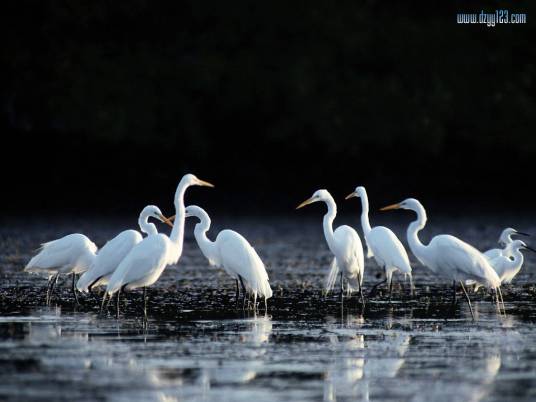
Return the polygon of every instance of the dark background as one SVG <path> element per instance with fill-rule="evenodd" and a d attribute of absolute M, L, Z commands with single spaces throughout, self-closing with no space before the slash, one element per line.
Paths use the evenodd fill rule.
<path fill-rule="evenodd" d="M 90 2 L 58 0 L 54 1 L 9 1 L 1 4 L 2 68 L 0 93 L 2 197 L 0 201 L 3 214 L 80 212 L 103 214 L 129 213 L 148 203 L 157 203 L 170 212 L 176 183 L 188 171 L 216 184 L 216 190 L 194 190 L 188 200 L 232 213 L 265 214 L 291 213 L 296 204 L 324 186 L 339 200 L 359 184 L 366 185 L 375 208 L 411 195 L 448 208 L 500 211 L 532 209 L 536 150 L 536 38 L 534 1 L 499 2 L 323 1 L 272 2 L 218 1 L 155 2 L 147 0 Z M 456 12 L 479 12 L 483 9 L 489 12 L 499 9 L 527 13 L 527 25 L 456 25 Z"/>

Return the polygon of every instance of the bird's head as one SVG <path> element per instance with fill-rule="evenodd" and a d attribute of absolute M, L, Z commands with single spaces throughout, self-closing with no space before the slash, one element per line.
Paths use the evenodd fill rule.
<path fill-rule="evenodd" d="M 161 211 L 157 206 L 153 205 L 147 205 L 142 211 L 140 215 L 140 218 L 145 217 L 149 218 L 151 217 L 156 219 L 162 222 L 167 224 L 172 227 L 173 225 L 171 221 L 163 215 Z"/>
<path fill-rule="evenodd" d="M 422 208 L 422 206 L 420 202 L 416 199 L 412 198 L 408 198 L 398 203 L 387 206 L 380 209 L 380 211 L 385 211 L 397 209 L 402 209 L 411 210 L 415 211 Z"/>
<path fill-rule="evenodd" d="M 504 247 L 505 246 L 511 241 L 511 236 L 513 235 L 530 236 L 528 233 L 520 232 L 513 228 L 510 227 L 503 230 L 499 239 L 499 244 Z"/>
<path fill-rule="evenodd" d="M 197 178 L 195 175 L 191 174 L 185 174 L 181 180 L 181 184 L 183 184 L 187 186 L 191 186 L 195 185 L 200 186 L 214 187 L 214 185 L 210 183 L 203 180 Z"/>
<path fill-rule="evenodd" d="M 323 189 L 314 192 L 312 196 L 306 200 L 296 207 L 296 209 L 299 209 L 309 204 L 321 201 L 327 201 L 327 200 L 332 198 L 330 194 L 327 190 Z"/>
<path fill-rule="evenodd" d="M 190 205 L 185 208 L 185 217 L 196 217 L 200 219 L 201 219 L 205 216 L 209 216 L 208 215 L 205 210 L 204 211 L 201 207 L 194 205 Z"/>
<path fill-rule="evenodd" d="M 511 243 L 510 247 L 513 249 L 522 249 L 531 251 L 536 252 L 536 250 L 526 245 L 526 243 L 521 240 L 515 240 Z"/>
<path fill-rule="evenodd" d="M 345 199 L 347 200 L 351 198 L 356 197 L 360 198 L 366 195 L 366 191 L 364 187 L 362 186 L 357 186 L 354 191 L 346 196 Z"/>

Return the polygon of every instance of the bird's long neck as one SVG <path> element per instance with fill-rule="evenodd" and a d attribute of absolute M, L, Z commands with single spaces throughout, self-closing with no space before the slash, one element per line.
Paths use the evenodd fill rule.
<path fill-rule="evenodd" d="M 515 249 L 511 250 L 511 254 L 513 258 L 513 260 L 509 258 L 509 265 L 512 269 L 513 268 L 523 265 L 524 259 L 524 257 L 520 249 L 521 248 L 513 248 Z"/>
<path fill-rule="evenodd" d="M 407 238 L 409 246 L 413 253 L 421 262 L 426 252 L 427 247 L 421 242 L 418 236 L 418 232 L 424 228 L 427 221 L 427 217 L 425 209 L 420 205 L 413 209 L 417 216 L 417 220 L 413 221 L 409 226 L 407 230 Z"/>
<path fill-rule="evenodd" d="M 186 190 L 188 186 L 181 181 L 176 191 L 174 200 L 176 216 L 172 231 L 170 235 L 170 240 L 177 248 L 178 257 L 182 254 L 184 234 L 185 216 L 184 195 Z"/>
<path fill-rule="evenodd" d="M 203 216 L 205 217 L 200 217 L 200 221 L 195 227 L 194 231 L 194 235 L 199 246 L 203 254 L 206 258 L 210 260 L 214 260 L 215 250 L 215 243 L 210 240 L 207 236 L 207 232 L 210 228 L 211 222 L 210 218 L 207 216 Z"/>
<path fill-rule="evenodd" d="M 367 193 L 364 190 L 360 195 L 361 203 L 362 207 L 361 222 L 363 232 L 366 237 L 371 230 L 371 227 L 369 219 L 369 205 Z"/>
<path fill-rule="evenodd" d="M 146 234 L 149 235 L 157 234 L 158 232 L 156 226 L 152 223 L 148 221 L 149 217 L 149 216 L 145 214 L 141 214 L 138 221 L 139 226 L 141 231 Z"/>
<path fill-rule="evenodd" d="M 335 201 L 331 198 L 326 200 L 325 200 L 328 210 L 323 219 L 323 224 L 324 234 L 329 247 L 332 252 L 334 252 L 334 241 L 333 222 L 335 218 L 337 213 L 337 209 Z"/>

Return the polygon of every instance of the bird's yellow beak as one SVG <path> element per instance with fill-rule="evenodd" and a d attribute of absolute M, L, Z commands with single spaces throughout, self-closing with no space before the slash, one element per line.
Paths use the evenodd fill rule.
<path fill-rule="evenodd" d="M 349 194 L 345 197 L 345 200 L 347 200 L 354 197 L 357 197 L 357 194 L 354 192 L 353 192 Z"/>
<path fill-rule="evenodd" d="M 214 185 L 206 181 L 205 181 L 198 179 L 197 184 L 197 185 L 201 186 L 205 186 L 213 188 L 215 187 Z"/>
<path fill-rule="evenodd" d="M 399 209 L 401 207 L 399 203 L 397 203 L 395 204 L 389 205 L 385 207 L 381 208 L 380 207 L 380 211 L 386 211 L 390 210 Z"/>
<path fill-rule="evenodd" d="M 313 202 L 313 198 L 312 197 L 304 201 L 299 205 L 295 208 L 298 209 L 299 209 L 303 207 L 312 203 Z"/>
<path fill-rule="evenodd" d="M 173 222 L 175 219 L 176 215 L 174 215 L 170 217 L 169 216 L 168 220 Z"/>
<path fill-rule="evenodd" d="M 165 216 L 161 215 L 159 215 L 160 219 L 165 223 L 171 227 L 173 227 L 173 224 L 171 218 L 166 218 Z M 174 215 L 173 218 L 174 220 Z"/>

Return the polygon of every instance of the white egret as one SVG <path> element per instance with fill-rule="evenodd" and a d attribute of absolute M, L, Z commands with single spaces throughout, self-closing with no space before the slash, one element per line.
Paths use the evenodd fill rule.
<path fill-rule="evenodd" d="M 515 235 L 530 236 L 528 233 L 519 232 L 515 229 L 511 228 L 507 228 L 502 231 L 498 241 L 499 245 L 504 248 L 495 248 L 485 251 L 484 254 L 490 261 L 496 258 L 501 256 L 512 257 L 512 255 L 508 253 L 507 247 L 513 242 L 512 236 Z"/>
<path fill-rule="evenodd" d="M 392 276 L 394 272 L 398 270 L 405 275 L 409 275 L 411 291 L 413 292 L 412 271 L 407 252 L 402 244 L 395 234 L 389 228 L 382 226 L 378 226 L 371 228 L 369 217 L 369 205 L 367 193 L 363 186 L 359 186 L 345 198 L 360 197 L 362 206 L 361 223 L 367 247 L 367 258 L 374 257 L 377 264 L 385 270 L 386 279 L 382 283 L 386 281 L 389 289 L 389 298 L 391 298 L 392 284 Z"/>
<path fill-rule="evenodd" d="M 24 269 L 25 272 L 31 272 L 46 273 L 48 277 L 46 303 L 48 304 L 56 283 L 60 274 L 72 274 L 72 290 L 76 301 L 78 303 L 75 286 L 75 275 L 86 271 L 91 265 L 96 257 L 97 247 L 89 238 L 82 234 L 74 233 L 63 237 L 59 239 L 42 244 L 37 255 L 31 259 Z"/>
<path fill-rule="evenodd" d="M 211 184 L 199 179 L 194 174 L 186 174 L 182 178 L 177 187 L 175 194 L 174 201 L 176 216 L 172 231 L 169 237 L 163 234 L 154 234 L 147 237 L 135 246 L 121 262 L 110 278 L 103 300 L 103 305 L 107 295 L 111 297 L 116 292 L 123 290 L 131 290 L 142 287 L 144 300 L 144 312 L 146 317 L 146 300 L 145 293 L 146 287 L 155 283 L 158 279 L 167 265 L 176 264 L 181 256 L 183 247 L 185 213 L 184 196 L 187 188 L 193 185 L 215 187 Z"/>
<path fill-rule="evenodd" d="M 432 238 L 429 244 L 425 245 L 419 240 L 418 233 L 426 226 L 427 218 L 426 211 L 419 201 L 411 197 L 399 203 L 390 205 L 380 209 L 384 211 L 398 209 L 413 210 L 417 215 L 417 220 L 411 223 L 407 230 L 407 240 L 410 248 L 419 261 L 436 275 L 444 277 L 453 281 L 454 301 L 456 296 L 456 282 L 461 285 L 474 321 L 474 314 L 469 297 L 465 289 L 464 282 L 468 280 L 472 280 L 489 288 L 494 289 L 497 293 L 497 303 L 500 292 L 500 280 L 498 276 L 482 253 L 467 243 L 451 235 L 438 235 Z"/>
<path fill-rule="evenodd" d="M 362 303 L 363 297 L 362 286 L 364 270 L 364 260 L 362 244 L 359 236 L 355 230 L 349 226 L 345 225 L 341 225 L 334 232 L 333 224 L 337 211 L 336 203 L 330 193 L 326 190 L 322 189 L 315 192 L 311 197 L 300 204 L 296 209 L 299 209 L 309 204 L 321 201 L 326 204 L 328 210 L 323 219 L 323 225 L 324 233 L 329 249 L 334 255 L 327 283 L 327 290 L 329 291 L 333 288 L 337 275 L 340 270 L 341 292 L 341 299 L 343 296 L 343 276 L 345 277 L 348 285 L 348 292 L 355 290 L 359 290 Z"/>
<path fill-rule="evenodd" d="M 267 299 L 272 297 L 272 290 L 269 283 L 269 279 L 264 264 L 254 249 L 244 237 L 238 233 L 232 230 L 223 230 L 218 233 L 215 241 L 208 240 L 207 232 L 210 228 L 211 222 L 209 215 L 203 209 L 198 206 L 193 205 L 186 207 L 185 216 L 198 218 L 200 222 L 196 224 L 194 231 L 194 235 L 199 246 L 203 254 L 208 260 L 210 265 L 221 267 L 235 280 L 236 288 L 236 299 L 238 302 L 239 294 L 238 280 L 240 281 L 243 292 L 243 301 L 245 300 L 246 290 L 254 296 L 254 310 L 256 307 L 257 295 L 264 297 L 265 307 L 267 311 Z"/>
<path fill-rule="evenodd" d="M 515 240 L 506 246 L 504 255 L 501 255 L 491 260 L 490 259 L 490 264 L 499 276 L 502 284 L 509 284 L 521 269 L 524 262 L 524 257 L 520 250 L 524 249 L 536 252 L 534 249 L 528 246 L 522 240 Z M 511 254 L 512 258 L 506 256 Z"/>
<path fill-rule="evenodd" d="M 91 267 L 80 277 L 76 285 L 78 290 L 82 292 L 87 292 L 96 286 L 106 285 L 112 274 L 121 262 L 135 245 L 142 241 L 143 237 L 141 233 L 135 230 L 125 230 L 106 243 L 98 252 Z M 141 212 L 139 216 L 138 222 L 141 232 L 150 235 L 157 234 L 158 230 L 154 224 L 149 222 L 149 218 L 155 218 L 162 222 L 166 222 L 170 224 L 157 206 L 151 205 L 147 205 Z"/>

